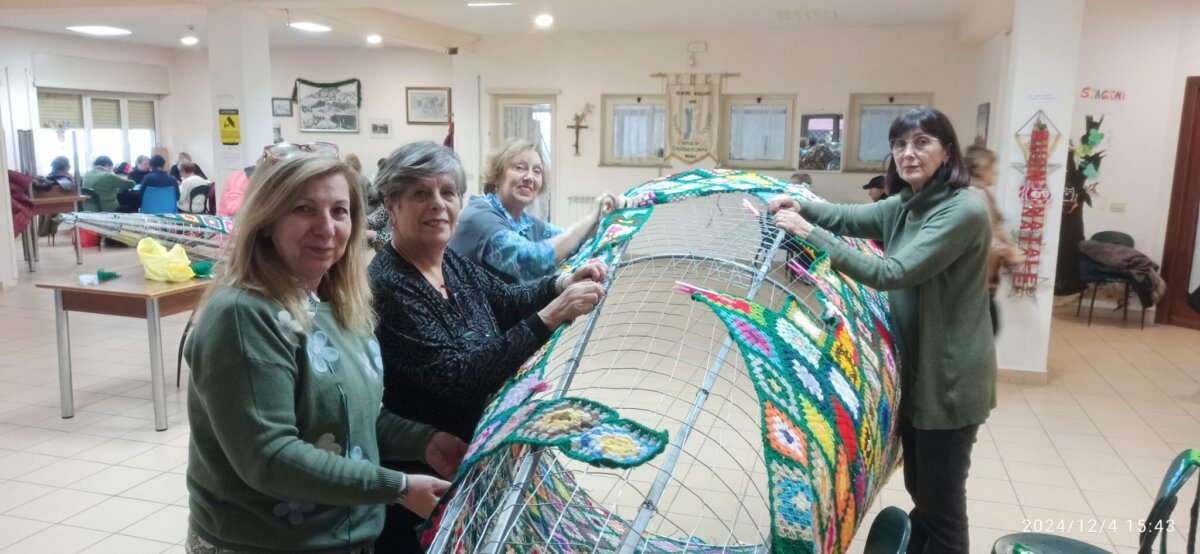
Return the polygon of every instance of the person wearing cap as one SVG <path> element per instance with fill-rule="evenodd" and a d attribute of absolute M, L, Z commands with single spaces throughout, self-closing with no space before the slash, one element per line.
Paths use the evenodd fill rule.
<path fill-rule="evenodd" d="M 888 195 L 885 189 L 885 176 L 876 176 L 870 180 L 867 184 L 863 185 L 863 189 L 867 191 L 869 196 L 874 203 L 888 198 Z"/>

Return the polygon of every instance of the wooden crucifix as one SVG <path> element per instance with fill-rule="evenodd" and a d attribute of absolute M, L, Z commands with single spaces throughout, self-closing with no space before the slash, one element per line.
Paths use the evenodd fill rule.
<path fill-rule="evenodd" d="M 587 103 L 581 112 L 574 115 L 574 125 L 568 125 L 567 128 L 575 130 L 575 142 L 574 144 L 575 156 L 580 156 L 579 143 L 579 136 L 580 130 L 589 128 L 584 123 L 586 122 L 586 118 L 592 113 L 593 107 L 591 103 Z"/>

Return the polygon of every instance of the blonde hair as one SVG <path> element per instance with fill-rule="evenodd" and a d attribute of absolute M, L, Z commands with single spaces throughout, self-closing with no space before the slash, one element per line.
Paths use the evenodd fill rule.
<path fill-rule="evenodd" d="M 350 153 L 345 156 L 345 163 L 353 170 L 360 175 L 362 172 L 362 166 L 361 162 L 359 158 L 356 154 Z"/>
<path fill-rule="evenodd" d="M 986 168 L 993 166 L 997 161 L 997 156 L 994 152 L 984 147 L 976 145 L 971 145 L 964 151 L 964 159 L 969 173 L 972 178 L 980 178 Z"/>
<path fill-rule="evenodd" d="M 527 151 L 534 151 L 543 165 L 542 184 L 539 195 L 546 193 L 550 185 L 547 170 L 548 163 L 536 145 L 524 139 L 512 139 L 499 147 L 491 155 L 483 180 L 485 193 L 495 193 L 499 183 L 503 178 L 504 173 L 512 164 L 515 159 Z"/>
<path fill-rule="evenodd" d="M 306 295 L 280 257 L 268 235 L 270 228 L 289 211 L 298 197 L 314 182 L 325 177 L 341 174 L 347 182 L 352 226 L 345 254 L 327 271 L 318 288 L 319 297 L 332 303 L 334 316 L 343 328 L 368 333 L 373 331 L 375 323 L 364 257 L 356 250 L 362 238 L 365 219 L 363 198 L 354 174 L 347 165 L 336 158 L 303 154 L 260 166 L 251 178 L 246 199 L 239 212 L 235 230 L 219 263 L 215 282 L 209 288 L 209 295 L 224 287 L 237 287 L 255 291 L 266 299 L 282 305 L 294 319 L 308 326 L 312 321 L 306 309 Z"/>

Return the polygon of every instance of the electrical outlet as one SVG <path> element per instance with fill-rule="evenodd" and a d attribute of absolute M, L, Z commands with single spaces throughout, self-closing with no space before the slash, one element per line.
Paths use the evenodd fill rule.
<path fill-rule="evenodd" d="M 1126 210 L 1126 203 L 1120 202 L 1114 202 L 1110 204 L 1110 211 L 1114 213 L 1124 213 Z"/>

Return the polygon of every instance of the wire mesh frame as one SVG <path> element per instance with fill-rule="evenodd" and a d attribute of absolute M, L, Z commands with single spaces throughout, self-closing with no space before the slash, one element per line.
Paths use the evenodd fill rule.
<path fill-rule="evenodd" d="M 793 282 L 776 252 L 780 234 L 764 220 L 748 215 L 740 206 L 743 197 L 761 205 L 757 198 L 740 194 L 726 194 L 657 206 L 648 224 L 625 246 L 624 261 L 616 264 L 609 296 L 590 327 L 587 352 L 572 377 L 571 395 L 597 399 L 617 409 L 623 416 L 673 433 L 683 426 L 701 388 L 698 383 L 708 371 L 729 333 L 710 310 L 671 290 L 675 280 L 747 296 L 775 310 L 790 296 L 798 298 L 812 312 L 820 313 L 808 284 Z M 467 514 L 447 512 L 431 552 L 479 551 L 486 536 L 495 539 L 488 549 L 507 546 L 517 551 L 615 551 L 611 536 L 595 535 L 587 543 L 567 543 L 562 529 L 574 529 L 589 510 L 603 515 L 602 526 L 629 522 L 639 513 L 655 479 L 665 468 L 664 456 L 638 468 L 616 470 L 591 467 L 537 448 L 510 448 L 467 472 L 451 505 L 471 506 Z M 769 543 L 769 505 L 757 397 L 739 354 L 724 360 L 670 478 L 646 531 L 710 549 L 721 544 L 736 552 L 763 551 Z M 583 329 L 569 328 L 550 357 L 545 380 L 552 383 L 564 376 L 567 361 L 583 337 Z M 528 528 L 536 512 L 548 525 L 536 537 L 509 532 Z M 520 484 L 515 512 L 498 513 L 494 508 Z M 565 503 L 555 505 L 539 499 L 556 486 Z M 756 277 L 768 285 L 750 293 Z M 533 468 L 526 476 L 516 474 L 519 467 Z M 506 533 L 494 533 L 501 524 Z"/>

